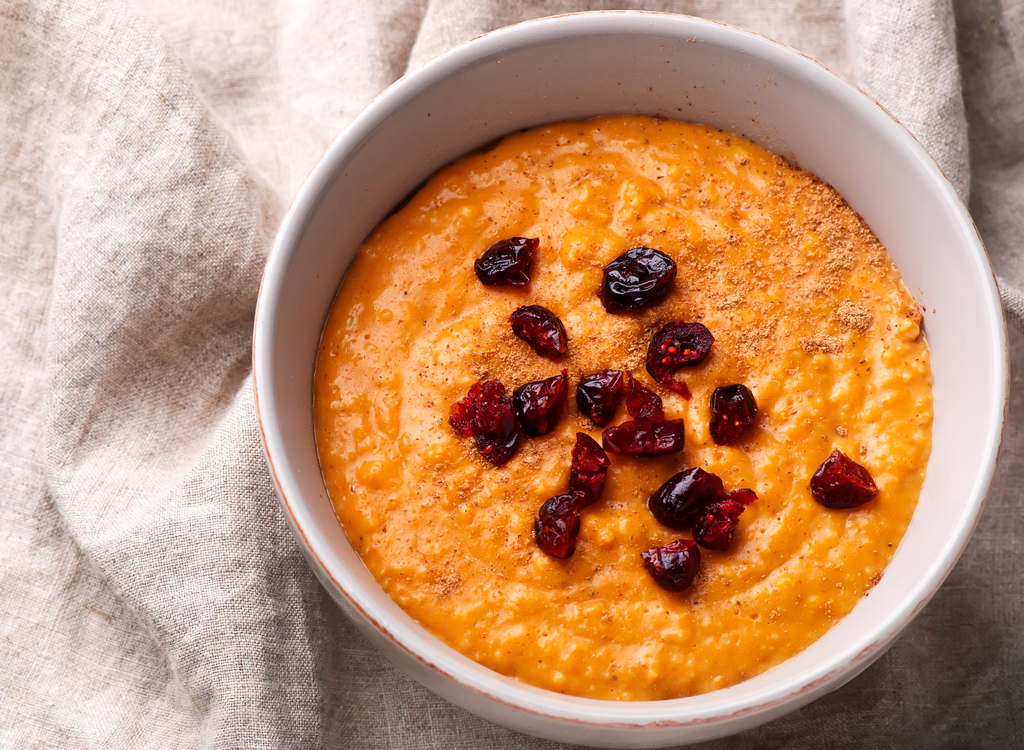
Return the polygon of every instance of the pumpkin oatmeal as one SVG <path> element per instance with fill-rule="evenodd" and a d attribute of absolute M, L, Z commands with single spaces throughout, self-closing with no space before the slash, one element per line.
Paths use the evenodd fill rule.
<path fill-rule="evenodd" d="M 499 673 L 554 691 L 601 699 L 648 700 L 694 695 L 731 685 L 778 665 L 822 636 L 877 584 L 912 518 L 930 451 L 932 404 L 929 358 L 917 307 L 884 249 L 861 219 L 830 187 L 749 141 L 709 127 L 629 115 L 547 126 L 517 134 L 443 169 L 364 241 L 326 321 L 315 376 L 316 437 L 325 483 L 348 538 L 380 584 L 403 609 L 448 645 Z M 665 420 L 683 420 L 684 450 L 659 456 L 610 455 L 603 495 L 583 510 L 574 553 L 562 560 L 540 551 L 534 530 L 541 504 L 566 491 L 577 432 L 601 441 L 601 429 L 575 405 L 579 379 L 606 370 L 630 371 L 637 384 L 661 396 Z M 700 549 L 701 566 L 689 589 L 670 593 L 649 574 L 640 553 L 693 535 L 659 524 L 647 501 L 671 476 L 695 467 L 720 477 L 726 490 L 752 489 L 727 549 Z M 513 457 L 496 467 L 448 423 L 451 410 L 477 382 L 500 380 L 509 394 L 526 383 L 555 378 L 567 371 L 569 400 L 550 433 L 523 437 Z M 604 267 L 631 248 L 651 248 L 675 261 L 677 272 L 664 297 L 645 307 L 608 312 L 599 297 Z M 680 389 L 655 381 L 644 367 L 651 338 L 672 320 L 704 324 L 715 340 L 704 360 L 673 372 Z M 835 448 L 867 469 L 878 495 L 857 508 L 830 510 L 813 498 L 810 481 Z M 490 246 L 510 238 L 538 239 L 527 285 L 485 286 L 473 266 Z M 731 442 L 722 446 L 710 435 L 710 402 L 715 389 L 739 384 L 757 401 L 753 422 L 729 425 Z M 565 326 L 567 351 L 547 353 L 513 331 L 509 315 L 524 306 L 541 306 Z M 745 392 L 732 390 L 731 410 L 750 402 Z M 632 419 L 621 404 L 609 425 Z"/>

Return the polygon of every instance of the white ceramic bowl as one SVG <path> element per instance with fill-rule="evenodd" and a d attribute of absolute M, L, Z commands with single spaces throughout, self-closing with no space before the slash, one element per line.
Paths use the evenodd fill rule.
<path fill-rule="evenodd" d="M 456 48 L 400 80 L 375 99 L 333 143 L 295 198 L 269 258 L 256 317 L 253 361 L 258 411 L 268 463 L 295 536 L 325 588 L 375 645 L 410 675 L 451 701 L 504 726 L 551 739 L 600 746 L 639 747 L 696 742 L 747 729 L 797 708 L 848 681 L 880 656 L 938 588 L 956 561 L 976 524 L 992 477 L 1004 418 L 1008 374 L 1004 321 L 987 257 L 967 211 L 932 159 L 908 132 L 868 97 L 801 54 L 757 35 L 708 21 L 675 15 L 629 12 L 600 12 L 541 19 L 497 31 Z M 314 364 L 321 328 L 333 297 L 358 245 L 377 223 L 430 174 L 457 157 L 516 130 L 554 121 L 617 113 L 645 113 L 705 123 L 744 135 L 831 183 L 876 231 L 923 308 L 934 373 L 934 443 L 924 489 L 910 528 L 882 580 L 849 616 L 811 647 L 783 664 L 736 686 L 696 697 L 654 702 L 608 702 L 557 695 L 495 674 L 442 644 L 409 617 L 380 589 L 344 537 L 324 488 L 315 451 L 311 407 Z"/>

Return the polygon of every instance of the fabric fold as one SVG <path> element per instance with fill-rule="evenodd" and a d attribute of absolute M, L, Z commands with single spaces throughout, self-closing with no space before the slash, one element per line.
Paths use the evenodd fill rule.
<path fill-rule="evenodd" d="M 201 718 L 204 747 L 312 747 L 323 742 L 322 690 L 316 672 L 320 591 L 287 530 L 263 464 L 248 373 L 252 318 L 262 268 L 277 220 L 266 191 L 194 92 L 179 60 L 168 53 L 154 27 L 131 10 L 112 2 L 53 4 L 49 25 L 50 51 L 67 82 L 53 102 L 55 144 L 47 170 L 56 195 L 56 262 L 46 361 L 48 391 L 46 439 L 47 475 L 56 505 L 80 548 L 93 560 L 146 623 Z"/>
<path fill-rule="evenodd" d="M 865 93 L 879 101 L 917 138 L 933 157 L 965 202 L 969 199 L 971 182 L 967 127 L 956 42 L 955 19 L 951 0 L 907 0 L 898 3 L 846 1 L 845 8 L 849 53 L 853 66 L 853 80 Z"/>

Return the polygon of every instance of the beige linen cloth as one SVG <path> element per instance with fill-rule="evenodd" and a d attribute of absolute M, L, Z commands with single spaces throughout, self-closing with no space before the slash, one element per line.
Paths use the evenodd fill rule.
<path fill-rule="evenodd" d="M 319 588 L 286 528 L 263 464 L 249 379 L 252 318 L 262 267 L 285 206 L 328 143 L 374 95 L 408 70 L 474 35 L 528 18 L 576 10 L 635 7 L 705 16 L 757 31 L 807 52 L 876 97 L 924 143 L 972 208 L 1018 323 L 1024 300 L 1010 285 L 1024 285 L 1024 4 L 997 0 L 825 0 L 701 0 L 616 4 L 514 0 L 67 0 L 0 0 L 0 594 L 0 748 L 550 748 L 550 744 L 491 725 L 435 697 L 396 670 L 368 645 Z M 1024 747 L 1024 522 L 1019 495 L 1024 472 L 1024 403 L 1015 389 L 998 475 L 971 546 L 934 600 L 885 657 L 853 682 L 793 715 L 710 746 L 724 748 Z M 1024 374 L 1024 339 L 1010 332 L 1014 383 Z"/>

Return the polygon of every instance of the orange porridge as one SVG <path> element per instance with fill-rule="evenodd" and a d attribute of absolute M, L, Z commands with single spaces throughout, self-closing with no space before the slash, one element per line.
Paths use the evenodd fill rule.
<path fill-rule="evenodd" d="M 747 140 L 705 126 L 637 116 L 617 116 L 541 127 L 513 135 L 442 170 L 364 242 L 341 287 L 323 332 L 315 377 L 316 438 L 325 482 L 346 535 L 380 584 L 403 609 L 449 646 L 499 673 L 557 692 L 602 699 L 653 700 L 703 693 L 737 683 L 783 662 L 821 637 L 877 584 L 912 518 L 930 451 L 932 404 L 929 353 L 920 329 L 921 314 L 884 249 L 864 223 L 830 187 Z M 685 420 L 685 448 L 669 456 L 611 456 L 603 498 L 584 510 L 574 555 L 562 561 L 540 551 L 533 534 L 540 504 L 565 491 L 577 431 L 601 440 L 601 429 L 578 410 L 573 395 L 580 377 L 606 369 L 625 370 L 663 399 L 666 418 Z M 756 492 L 725 551 L 702 549 L 700 573 L 685 592 L 662 590 L 645 570 L 639 553 L 691 535 L 659 524 L 646 502 L 670 476 L 693 466 L 720 476 L 727 490 L 749 488 Z M 509 462 L 494 467 L 448 424 L 450 409 L 479 381 L 500 379 L 508 392 L 566 369 L 571 383 L 567 407 L 550 434 L 525 438 Z M 665 299 L 639 310 L 609 314 L 598 299 L 603 267 L 632 247 L 655 248 L 673 259 L 679 270 Z M 716 338 L 706 359 L 675 374 L 688 385 L 692 400 L 653 381 L 644 368 L 651 335 L 669 321 L 702 322 Z M 830 510 L 812 499 L 808 481 L 835 447 L 868 469 L 879 489 L 878 498 L 851 510 Z M 484 287 L 474 273 L 474 262 L 490 246 L 511 236 L 540 239 L 527 287 Z M 757 418 L 735 443 L 719 446 L 709 436 L 709 400 L 716 386 L 745 384 L 757 399 Z M 543 305 L 562 319 L 570 341 L 562 359 L 541 357 L 509 327 L 509 314 L 523 305 Z M 631 418 L 620 405 L 612 425 Z"/>

